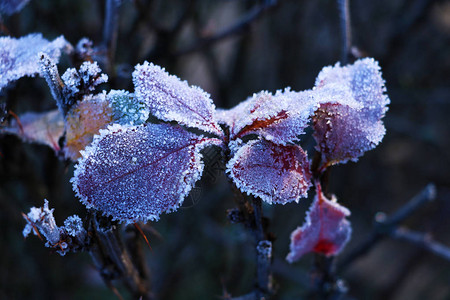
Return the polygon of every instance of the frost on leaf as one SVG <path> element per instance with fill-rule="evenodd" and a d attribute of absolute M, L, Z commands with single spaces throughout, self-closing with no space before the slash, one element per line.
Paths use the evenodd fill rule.
<path fill-rule="evenodd" d="M 6 86 L 11 82 L 25 76 L 33 76 L 39 73 L 39 58 L 38 53 L 42 52 L 49 56 L 53 62 L 58 62 L 62 49 L 71 46 L 62 36 L 57 38 L 51 42 L 43 38 L 41 34 L 30 34 L 19 39 L 8 37 L 0 37 L 0 90 Z"/>
<path fill-rule="evenodd" d="M 70 109 L 66 116 L 66 140 L 64 150 L 65 156 L 70 159 L 75 160 L 81 156 L 80 151 L 84 149 L 87 145 L 91 143 L 95 134 L 98 134 L 100 129 L 106 128 L 113 120 L 112 109 L 108 101 L 106 101 L 106 94 L 98 94 L 93 96 L 91 95 L 85 96 L 83 100 L 79 102 Z"/>
<path fill-rule="evenodd" d="M 128 92 L 123 90 L 111 90 L 107 95 L 107 99 L 111 106 L 114 122 L 123 125 L 140 125 L 146 122 L 149 116 L 149 110 L 146 104 L 136 98 L 134 94 Z"/>
<path fill-rule="evenodd" d="M 204 138 L 188 132 L 180 127 L 176 127 L 166 124 L 146 124 L 135 127 L 124 126 L 116 124 L 105 130 L 101 130 L 99 135 L 95 137 L 91 145 L 82 152 L 83 156 L 79 161 L 72 181 L 74 190 L 88 208 L 94 208 L 120 221 L 128 223 L 158 219 L 160 214 L 176 210 L 181 204 L 203 172 L 200 150 L 206 146 L 216 143 L 217 139 Z"/>
<path fill-rule="evenodd" d="M 209 95 L 197 86 L 189 86 L 186 81 L 182 81 L 177 77 L 169 74 L 162 68 L 146 61 L 143 65 L 137 65 L 133 75 L 133 80 L 135 87 L 135 94 L 138 99 L 145 102 L 148 106 L 151 114 L 160 119 L 166 121 L 175 121 L 182 125 L 193 127 L 222 136 L 223 134 L 220 127 L 214 120 L 213 116 L 215 107 Z"/>
<path fill-rule="evenodd" d="M 0 14 L 11 15 L 21 10 L 30 0 L 4 0 L 0 1 Z"/>
<path fill-rule="evenodd" d="M 385 114 L 389 100 L 385 94 L 385 88 L 378 63 L 372 59 L 368 58 L 357 61 L 352 65 L 342 67 L 338 64 L 333 67 L 326 67 L 321 71 L 316 80 L 316 89 L 321 105 L 313 117 L 314 137 L 317 143 L 316 149 L 322 153 L 322 168 L 337 163 L 344 163 L 350 160 L 355 161 L 366 151 L 373 149 L 382 139 L 385 133 L 385 128 L 381 119 Z M 348 93 L 342 92 L 346 87 L 350 92 L 350 97 L 344 95 Z M 336 99 L 330 99 L 334 95 Z"/>
<path fill-rule="evenodd" d="M 300 198 L 307 196 L 307 192 L 310 186 L 311 173 L 309 167 L 309 162 L 305 153 L 302 148 L 296 145 L 283 146 L 275 144 L 269 141 L 261 140 L 253 140 L 239 148 L 231 160 L 227 163 L 227 172 L 239 189 L 244 192 L 259 197 L 268 203 L 286 204 L 293 201 L 298 202 Z"/>
<path fill-rule="evenodd" d="M 264 91 L 254 95 L 250 98 L 229 110 L 219 110 L 216 114 L 219 123 L 227 124 L 230 129 L 230 138 L 233 139 L 239 138 L 249 134 L 258 134 L 271 141 L 277 144 L 285 145 L 297 141 L 299 135 L 303 134 L 314 111 L 318 106 L 311 91 L 299 92 L 293 92 L 288 89 L 284 91 L 277 91 L 274 95 Z"/>
<path fill-rule="evenodd" d="M 350 222 L 345 218 L 351 214 L 348 209 L 339 205 L 334 197 L 329 201 L 322 192 L 319 184 L 317 184 L 316 189 L 317 194 L 307 214 L 305 222 L 303 226 L 298 228 L 291 233 L 291 237 L 290 252 L 286 258 L 288 262 L 292 263 L 298 260 L 305 254 L 311 252 L 321 253 L 327 256 L 335 255 L 339 253 L 350 239 L 352 229 Z"/>
<path fill-rule="evenodd" d="M 61 113 L 57 110 L 41 113 L 34 113 L 30 112 L 19 116 L 17 120 L 13 119 L 10 126 L 2 128 L 0 132 L 1 133 L 13 134 L 18 136 L 28 142 L 43 144 L 49 146 L 56 151 L 61 150 L 58 143 L 64 132 L 64 121 Z"/>

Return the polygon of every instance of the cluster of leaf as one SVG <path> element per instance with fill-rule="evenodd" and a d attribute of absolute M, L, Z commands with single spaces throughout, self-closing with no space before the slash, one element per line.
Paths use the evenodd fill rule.
<path fill-rule="evenodd" d="M 71 181 L 76 194 L 87 207 L 96 209 L 118 221 L 129 223 L 159 219 L 160 214 L 176 211 L 202 174 L 204 168 L 201 150 L 209 146 L 221 147 L 226 166 L 226 173 L 241 191 L 260 198 L 270 204 L 282 204 L 300 201 L 314 183 L 308 156 L 299 144 L 301 136 L 310 125 L 321 157 L 318 169 L 319 173 L 334 164 L 357 160 L 364 152 L 374 148 L 384 136 L 385 129 L 381 120 L 387 109 L 388 99 L 378 63 L 370 58 L 359 60 L 352 65 L 326 67 L 319 73 L 314 89 L 299 92 L 288 89 L 273 94 L 265 91 L 256 94 L 230 110 L 216 109 L 208 93 L 168 73 L 160 67 L 147 62 L 137 65 L 133 73 L 134 93 L 116 90 L 94 94 L 95 87 L 108 79 L 94 62 L 84 62 L 79 69 L 68 69 L 60 80 L 52 55 L 39 48 L 40 55 L 33 58 L 28 50 L 24 57 L 0 53 L 0 71 L 6 84 L 18 78 L 9 68 L 10 61 L 29 60 L 35 62 L 40 59 L 41 73 L 47 80 L 64 118 L 65 134 L 64 152 L 66 157 L 74 160 L 78 159 L 74 176 Z M 317 195 L 308 214 L 305 225 L 293 232 L 288 260 L 293 262 L 306 252 L 315 251 L 329 255 L 336 254 L 349 238 L 351 230 L 349 222 L 344 219 L 350 212 L 321 193 L 319 184 L 315 182 Z M 13 44 L 18 40 L 4 38 L 0 43 Z M 20 76 L 35 74 L 36 69 L 25 72 Z M 149 114 L 158 120 L 149 122 Z M 47 41 L 47 48 L 54 44 Z"/>

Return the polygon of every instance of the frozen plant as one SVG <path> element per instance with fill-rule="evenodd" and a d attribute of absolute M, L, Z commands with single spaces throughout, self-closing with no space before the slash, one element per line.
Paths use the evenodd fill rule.
<path fill-rule="evenodd" d="M 79 216 L 75 215 L 68 217 L 64 222 L 64 226 L 58 227 L 53 215 L 54 209 L 49 209 L 48 201 L 45 198 L 43 207 L 32 207 L 29 213 L 23 216 L 27 222 L 27 223 L 23 231 L 23 236 L 26 237 L 32 232 L 36 235 L 40 236 L 43 235 L 47 241 L 46 246 L 51 248 L 55 248 L 58 253 L 63 256 L 70 251 L 79 251 L 84 246 L 86 237 L 86 230 L 84 229 L 82 221 Z"/>

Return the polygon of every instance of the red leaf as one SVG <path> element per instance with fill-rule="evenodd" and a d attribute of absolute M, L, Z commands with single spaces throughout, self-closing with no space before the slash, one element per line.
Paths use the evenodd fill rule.
<path fill-rule="evenodd" d="M 166 121 L 175 121 L 182 125 L 193 127 L 222 136 L 223 133 L 220 127 L 214 120 L 213 116 L 215 107 L 209 95 L 201 89 L 195 86 L 189 86 L 186 81 L 182 81 L 177 77 L 169 74 L 162 68 L 146 61 L 143 65 L 137 65 L 133 75 L 133 80 L 135 87 L 135 92 L 136 96 L 139 100 L 143 101 L 149 106 L 151 114 L 160 119 Z"/>
<path fill-rule="evenodd" d="M 233 158 L 227 163 L 227 171 L 238 188 L 242 191 L 256 196 L 269 203 L 274 203 L 283 204 L 294 201 L 298 202 L 300 198 L 307 196 L 307 191 L 311 185 L 310 181 L 311 175 L 309 168 L 309 163 L 305 152 L 298 145 L 286 146 L 278 145 L 268 141 L 262 140 L 253 140 L 244 145 L 239 147 Z"/>
<path fill-rule="evenodd" d="M 322 192 L 319 184 L 316 184 L 316 190 L 317 194 L 307 214 L 305 222 L 303 226 L 298 228 L 292 232 L 291 237 L 290 252 L 286 259 L 291 263 L 297 261 L 305 254 L 311 252 L 321 253 L 327 256 L 335 255 L 339 253 L 350 239 L 351 233 L 351 223 L 345 218 L 351 214 L 348 209 L 339 205 L 334 197 L 329 201 Z"/>
<path fill-rule="evenodd" d="M 208 145 L 219 143 L 217 139 L 206 138 L 189 133 L 180 127 L 176 127 L 166 124 L 148 124 L 135 127 L 127 127 L 116 124 L 100 131 L 100 135 L 96 136 L 93 142 L 82 153 L 83 157 L 79 161 L 72 181 L 74 189 L 81 200 L 87 207 L 97 209 L 118 220 L 128 223 L 133 223 L 138 221 L 157 220 L 160 214 L 176 210 L 181 204 L 195 183 L 201 176 L 203 169 L 200 150 Z"/>

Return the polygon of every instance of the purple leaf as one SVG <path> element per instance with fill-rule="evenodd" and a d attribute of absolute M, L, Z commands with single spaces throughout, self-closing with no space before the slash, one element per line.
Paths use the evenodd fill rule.
<path fill-rule="evenodd" d="M 216 119 L 221 123 L 228 125 L 230 129 L 230 136 L 231 140 L 242 137 L 249 134 L 258 134 L 264 137 L 265 139 L 281 145 L 298 141 L 298 136 L 304 133 L 304 130 L 307 126 L 310 118 L 313 114 L 318 105 L 315 101 L 312 91 L 296 92 L 286 90 L 284 91 L 277 91 L 274 95 L 264 91 L 257 94 L 229 110 L 219 110 L 216 114 Z"/>
<path fill-rule="evenodd" d="M 339 253 L 350 239 L 352 230 L 350 222 L 345 218 L 351 214 L 348 209 L 339 205 L 334 197 L 329 201 L 322 192 L 319 184 L 316 184 L 316 190 L 317 194 L 307 214 L 305 222 L 303 226 L 298 228 L 292 232 L 291 237 L 290 252 L 286 258 L 288 262 L 292 263 L 299 260 L 305 254 L 311 252 L 321 253 L 327 256 L 335 255 Z"/>
<path fill-rule="evenodd" d="M 174 211 L 179 207 L 194 185 L 196 181 L 200 179 L 203 169 L 200 150 L 209 145 L 218 144 L 220 140 L 198 136 L 188 132 L 180 127 L 176 127 L 166 124 L 146 124 L 135 127 L 127 127 L 116 124 L 105 130 L 101 130 L 99 135 L 95 137 L 93 142 L 82 153 L 83 157 L 79 161 L 72 179 L 74 190 L 88 208 L 94 208 L 120 221 L 128 223 L 158 219 L 160 214 Z"/>
<path fill-rule="evenodd" d="M 143 65 L 137 65 L 133 75 L 133 80 L 135 87 L 135 92 L 136 96 L 139 100 L 143 101 L 149 106 L 151 114 L 160 119 L 166 121 L 175 121 L 182 125 L 193 127 L 222 136 L 224 135 L 220 127 L 214 120 L 213 116 L 215 107 L 209 95 L 200 88 L 193 86 L 189 86 L 186 81 L 182 81 L 177 77 L 169 74 L 162 68 L 146 61 Z"/>
<path fill-rule="evenodd" d="M 35 76 L 39 71 L 39 60 L 38 53 L 42 52 L 48 55 L 54 62 L 58 62 L 62 49 L 71 46 L 62 36 L 51 42 L 43 38 L 41 34 L 30 34 L 28 35 L 17 39 L 9 37 L 0 37 L 0 90 L 6 86 L 11 82 L 25 76 Z"/>
<path fill-rule="evenodd" d="M 355 161 L 366 151 L 373 149 L 382 139 L 385 133 L 385 128 L 381 120 L 387 110 L 388 98 L 385 94 L 384 81 L 381 76 L 380 68 L 377 62 L 370 58 L 357 61 L 352 65 L 342 67 L 338 64 L 333 67 L 326 67 L 319 74 L 316 81 L 316 96 L 321 104 L 313 118 L 314 134 L 317 144 L 316 149 L 322 153 L 322 169 L 336 163 L 344 163 L 350 160 Z M 347 94 L 344 89 L 349 89 Z"/>
<path fill-rule="evenodd" d="M 311 174 L 309 168 L 309 163 L 305 152 L 297 145 L 282 146 L 261 139 L 251 141 L 239 148 L 227 165 L 227 172 L 239 189 L 243 192 L 259 197 L 268 203 L 286 204 L 293 201 L 298 202 L 300 198 L 307 196 L 307 192 L 310 186 Z"/>

